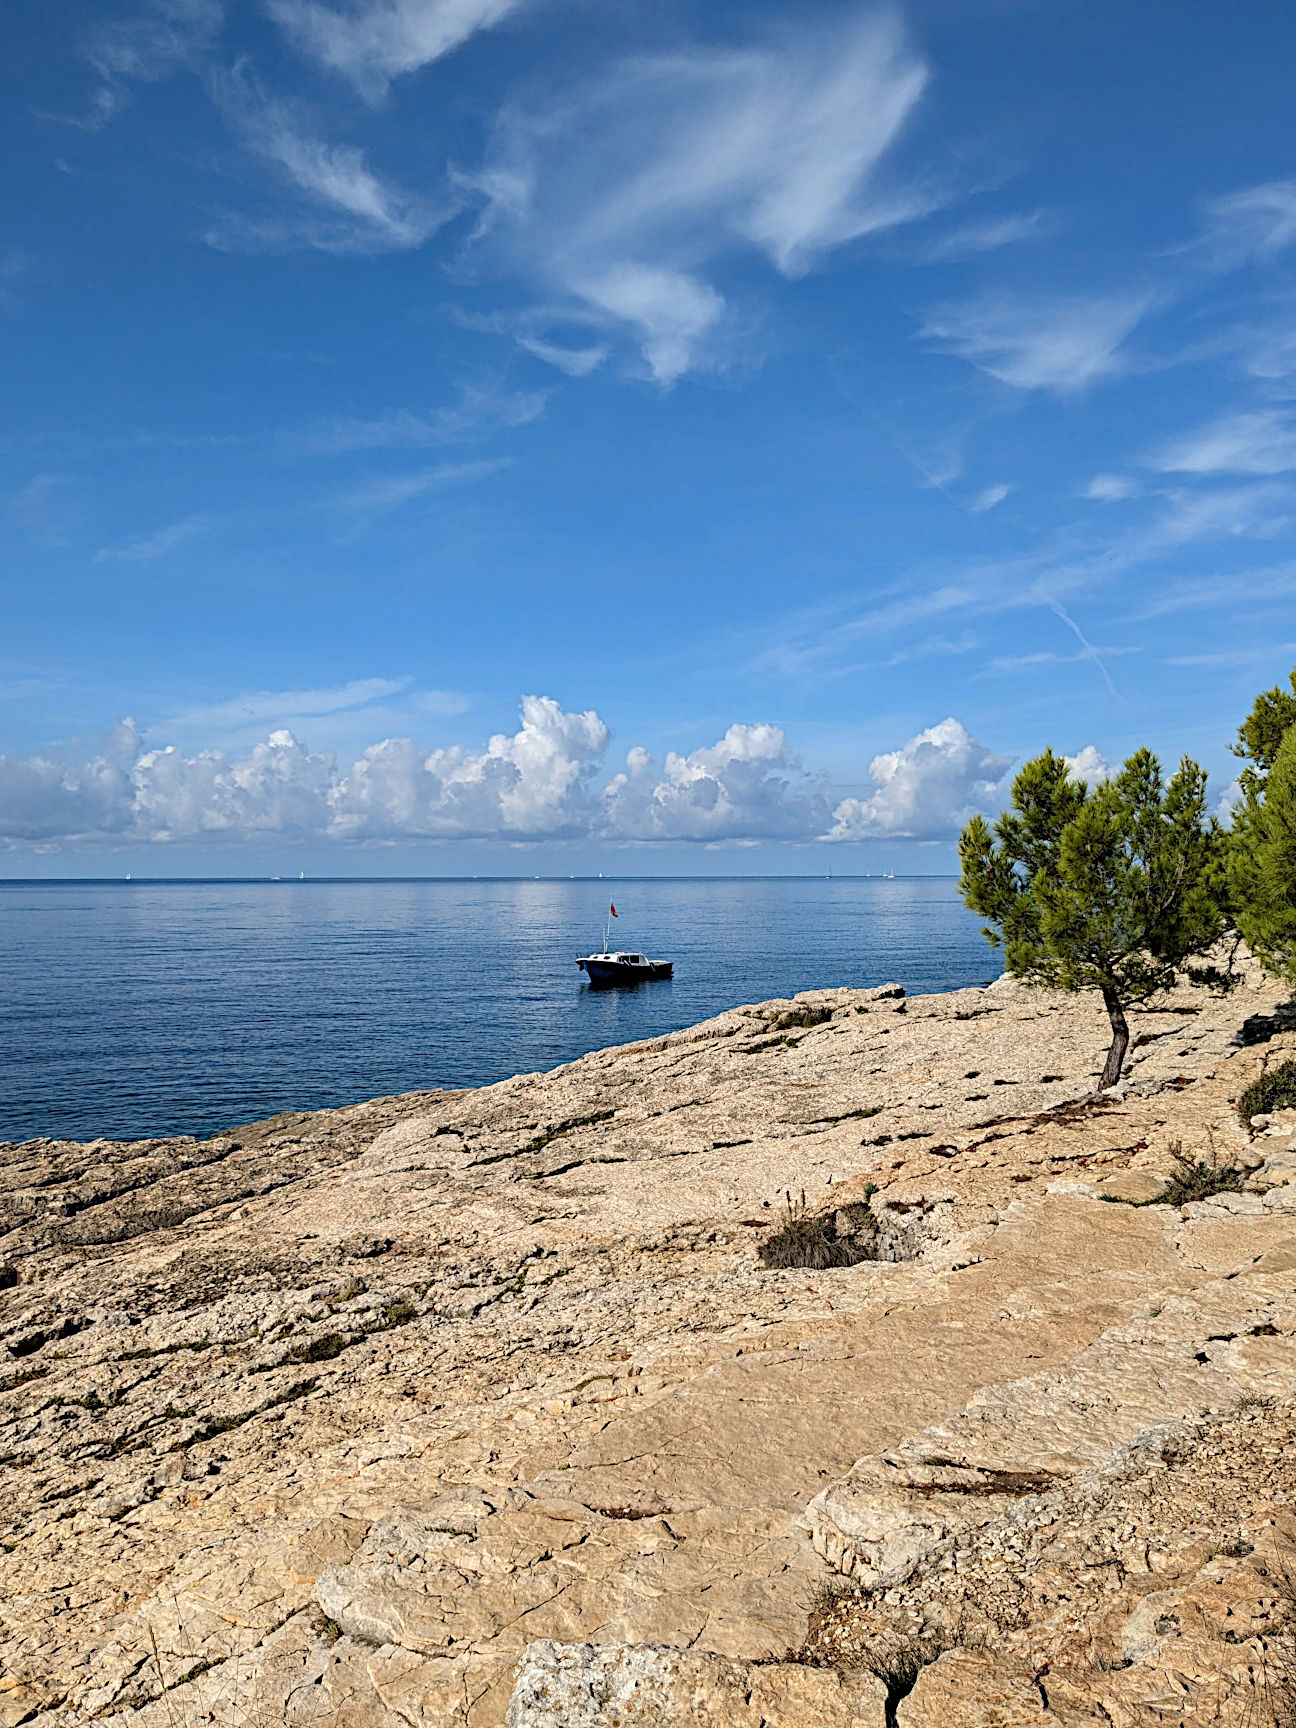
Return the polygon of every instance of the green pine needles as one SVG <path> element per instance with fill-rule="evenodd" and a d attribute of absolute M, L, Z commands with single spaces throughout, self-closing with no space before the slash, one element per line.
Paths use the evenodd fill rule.
<path fill-rule="evenodd" d="M 1292 671 L 1290 696 L 1277 687 L 1258 696 L 1251 713 L 1241 726 L 1235 752 L 1249 763 L 1239 776 L 1240 800 L 1234 809 L 1228 854 L 1228 887 L 1239 934 L 1268 971 L 1296 984 L 1296 671 Z"/>
<path fill-rule="evenodd" d="M 1008 972 L 1030 984 L 1069 991 L 1100 990 L 1113 1032 L 1099 1088 L 1106 1089 L 1118 1081 L 1130 1039 L 1125 1009 L 1171 986 L 1187 961 L 1210 950 L 1224 931 L 1222 839 L 1218 826 L 1206 813 L 1206 773 L 1186 756 L 1167 785 L 1158 758 L 1146 749 L 1132 755 L 1118 775 L 1091 788 L 1071 776 L 1066 761 L 1049 750 L 1024 766 L 1013 783 L 1011 808 L 991 827 L 982 816 L 974 817 L 960 837 L 961 891 L 966 904 L 988 921 L 983 931 L 994 946 L 1002 947 Z"/>

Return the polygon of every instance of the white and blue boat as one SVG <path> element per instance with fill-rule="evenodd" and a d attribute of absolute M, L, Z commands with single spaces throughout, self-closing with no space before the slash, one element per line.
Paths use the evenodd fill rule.
<path fill-rule="evenodd" d="M 637 951 L 611 951 L 610 946 L 610 918 L 604 930 L 604 947 L 602 952 L 579 958 L 575 964 L 587 974 L 590 985 L 601 986 L 634 984 L 646 981 L 669 979 L 673 977 L 673 962 L 654 960 Z M 610 907 L 611 917 L 618 916 L 614 905 Z"/>

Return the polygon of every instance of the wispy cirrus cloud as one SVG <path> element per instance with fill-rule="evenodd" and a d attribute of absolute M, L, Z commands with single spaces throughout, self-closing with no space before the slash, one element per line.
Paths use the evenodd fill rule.
<path fill-rule="evenodd" d="M 1181 668 L 1225 668 L 1272 665 L 1276 657 L 1282 659 L 1296 652 L 1296 642 L 1282 642 L 1236 649 L 1167 657 L 1165 664 Z"/>
<path fill-rule="evenodd" d="M 915 218 L 938 203 L 930 189 L 885 179 L 882 165 L 920 101 L 928 73 L 890 11 L 857 11 L 739 48 L 697 47 L 680 53 L 632 58 L 540 111 L 511 110 L 502 117 L 485 167 L 464 181 L 487 201 L 478 243 L 534 276 L 556 315 L 630 338 L 653 378 L 667 385 L 707 360 L 731 308 L 712 274 L 727 251 L 756 251 L 784 276 L 802 275 L 832 248 Z M 588 353 L 592 345 L 560 343 L 561 354 Z M 532 353 L 548 332 L 529 330 Z"/>
<path fill-rule="evenodd" d="M 1275 407 L 1223 416 L 1191 433 L 1162 445 L 1147 458 L 1148 465 L 1161 471 L 1205 475 L 1232 473 L 1260 476 L 1278 475 L 1296 469 L 1296 428 L 1289 413 Z"/>
<path fill-rule="evenodd" d="M 1296 562 L 1284 562 L 1277 565 L 1248 569 L 1244 586 L 1238 583 L 1235 571 L 1221 571 L 1202 577 L 1182 578 L 1166 583 L 1144 601 L 1132 616 L 1141 619 L 1151 619 L 1181 612 L 1206 610 L 1218 607 L 1222 592 L 1230 593 L 1232 611 L 1296 597 Z"/>
<path fill-rule="evenodd" d="M 441 464 L 413 473 L 380 476 L 363 483 L 330 503 L 365 517 L 377 517 L 391 513 L 416 500 L 450 487 L 469 485 L 488 478 L 512 465 L 512 458 L 495 458 L 466 462 Z"/>
<path fill-rule="evenodd" d="M 1206 202 L 1202 230 L 1197 246 L 1217 268 L 1234 269 L 1251 261 L 1273 259 L 1296 240 L 1296 178 L 1288 178 L 1241 189 Z"/>
<path fill-rule="evenodd" d="M 461 387 L 459 402 L 420 415 L 403 408 L 368 419 L 344 418 L 285 435 L 285 445 L 316 454 L 341 454 L 369 450 L 435 446 L 470 439 L 482 434 L 527 425 L 544 413 L 550 393 L 544 390 L 513 390 L 490 384 L 472 384 Z"/>
<path fill-rule="evenodd" d="M 153 0 L 135 14 L 104 21 L 95 27 L 82 43 L 82 53 L 103 80 L 92 98 L 89 115 L 79 118 L 59 116 L 64 122 L 92 132 L 101 129 L 127 104 L 134 85 L 160 82 L 181 69 L 198 65 L 219 34 L 225 16 L 221 0 Z"/>
<path fill-rule="evenodd" d="M 266 10 L 302 54 L 348 81 L 370 102 L 382 101 L 394 79 L 416 71 L 452 53 L 478 32 L 491 28 L 519 9 L 526 0 L 344 0 L 339 4 L 327 4 L 320 0 L 266 0 Z"/>
<path fill-rule="evenodd" d="M 1048 210 L 1035 210 L 965 223 L 952 229 L 929 243 L 921 254 L 925 261 L 933 263 L 975 258 L 1021 242 L 1044 238 L 1054 231 L 1055 219 Z"/>
<path fill-rule="evenodd" d="M 1126 501 L 1138 495 L 1139 484 L 1127 476 L 1106 472 L 1095 474 L 1080 494 L 1089 500 L 1102 503 L 1109 503 Z"/>
<path fill-rule="evenodd" d="M 1036 299 L 1003 292 L 987 292 L 973 301 L 944 307 L 928 315 L 919 332 L 920 338 L 964 359 L 1003 382 L 1025 391 L 1045 390 L 1061 395 L 1073 394 L 1127 369 L 1129 361 L 1123 350 L 1125 342 L 1155 301 L 1152 292 L 1052 296 Z"/>
<path fill-rule="evenodd" d="M 147 563 L 163 558 L 201 536 L 212 524 L 212 518 L 204 514 L 196 514 L 117 544 L 100 548 L 93 555 L 95 562 Z"/>
<path fill-rule="evenodd" d="M 184 710 L 162 723 L 169 729 L 189 731 L 204 729 L 217 731 L 334 714 L 343 711 L 366 707 L 379 700 L 408 691 L 414 682 L 409 678 L 372 678 L 352 680 L 338 687 L 253 692 L 210 706 Z"/>
<path fill-rule="evenodd" d="M 212 77 L 213 94 L 243 146 L 276 167 L 291 186 L 327 217 L 254 220 L 243 217 L 228 219 L 208 233 L 209 242 L 221 249 L 243 245 L 308 244 L 325 251 L 371 253 L 416 249 L 453 214 L 454 202 L 434 203 L 384 180 L 369 164 L 364 152 L 354 145 L 330 143 L 316 134 L 301 106 L 266 93 L 244 68 Z"/>

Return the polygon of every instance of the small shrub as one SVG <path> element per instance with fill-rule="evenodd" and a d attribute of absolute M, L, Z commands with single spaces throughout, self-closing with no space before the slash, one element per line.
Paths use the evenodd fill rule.
<path fill-rule="evenodd" d="M 833 1018 L 833 1009 L 828 1007 L 816 1007 L 808 1005 L 800 1005 L 780 1013 L 771 1020 L 770 1025 L 771 1030 L 782 1031 L 800 1027 L 810 1028 L 825 1023 Z"/>
<path fill-rule="evenodd" d="M 764 1266 L 771 1269 L 794 1268 L 817 1270 L 849 1266 L 877 1257 L 876 1225 L 868 1208 L 863 1208 L 872 1226 L 850 1237 L 838 1238 L 835 1214 L 813 1214 L 808 1211 L 803 1193 L 799 1203 L 794 1203 L 789 1195 L 783 1223 L 760 1243 L 757 1255 Z"/>
<path fill-rule="evenodd" d="M 1296 1059 L 1288 1059 L 1263 1073 L 1242 1092 L 1237 1105 L 1239 1117 L 1243 1124 L 1249 1126 L 1255 1115 L 1283 1108 L 1296 1108 Z"/>
<path fill-rule="evenodd" d="M 350 1336 L 337 1333 L 328 1333 L 316 1339 L 302 1342 L 291 1349 L 284 1358 L 283 1362 L 318 1363 L 334 1359 L 358 1340 Z"/>
<path fill-rule="evenodd" d="M 1183 1151 L 1182 1144 L 1176 1141 L 1169 1148 L 1175 1166 L 1162 1191 L 1146 1200 L 1126 1200 L 1114 1194 L 1105 1194 L 1100 1198 L 1110 1203 L 1141 1207 L 1165 1204 L 1181 1206 L 1191 1202 L 1207 1199 L 1218 1193 L 1243 1191 L 1250 1172 L 1231 1164 L 1221 1163 L 1214 1153 L 1209 1160 L 1195 1158 Z M 1149 1311 L 1152 1318 L 1162 1311 L 1159 1306 Z"/>
<path fill-rule="evenodd" d="M 889 1724 L 895 1722 L 898 1705 L 912 1692 L 921 1671 L 949 1649 L 951 1644 L 939 1636 L 894 1637 L 878 1641 L 865 1660 L 865 1666 L 885 1685 L 887 1692 L 886 1718 Z"/>
<path fill-rule="evenodd" d="M 838 1573 L 832 1573 L 815 1579 L 810 1588 L 805 1605 L 808 1616 L 813 1620 L 819 1619 L 830 1613 L 844 1601 L 861 1597 L 862 1591 L 854 1581 Z"/>
<path fill-rule="evenodd" d="M 1156 1202 L 1179 1206 L 1195 1201 L 1207 1199 L 1218 1193 L 1242 1191 L 1249 1173 L 1235 1166 L 1195 1159 L 1176 1145 L 1171 1148 L 1175 1167 L 1161 1195 L 1156 1197 Z"/>

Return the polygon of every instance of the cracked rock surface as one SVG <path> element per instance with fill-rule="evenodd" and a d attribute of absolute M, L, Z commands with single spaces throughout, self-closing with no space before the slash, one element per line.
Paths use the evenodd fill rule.
<path fill-rule="evenodd" d="M 814 991 L 476 1091 L 422 1093 L 235 1128 L 212 1139 L 0 1147 L 0 1727 L 268 1722 L 370 1728 L 711 1724 L 716 1728 L 1055 1721 L 1242 1720 L 1286 1649 L 1284 1574 L 1292 1548 L 1287 1422 L 1296 1397 L 1296 1140 L 1285 1111 L 1247 1131 L 1233 1102 L 1262 1066 L 1296 1050 L 1273 987 L 1253 973 L 1229 999 L 1186 991 L 1134 1017 L 1131 1074 L 1116 1098 L 1091 1098 L 1107 1037 L 1101 1006 L 1006 985 L 907 1000 L 899 989 Z M 765 1269 L 755 1252 L 803 1190 L 808 1211 L 850 1222 L 867 1206 L 875 1258 L 823 1271 Z M 1229 1188 L 1186 1205 L 1151 1204 L 1177 1169 L 1175 1151 L 1236 1171 Z"/>

